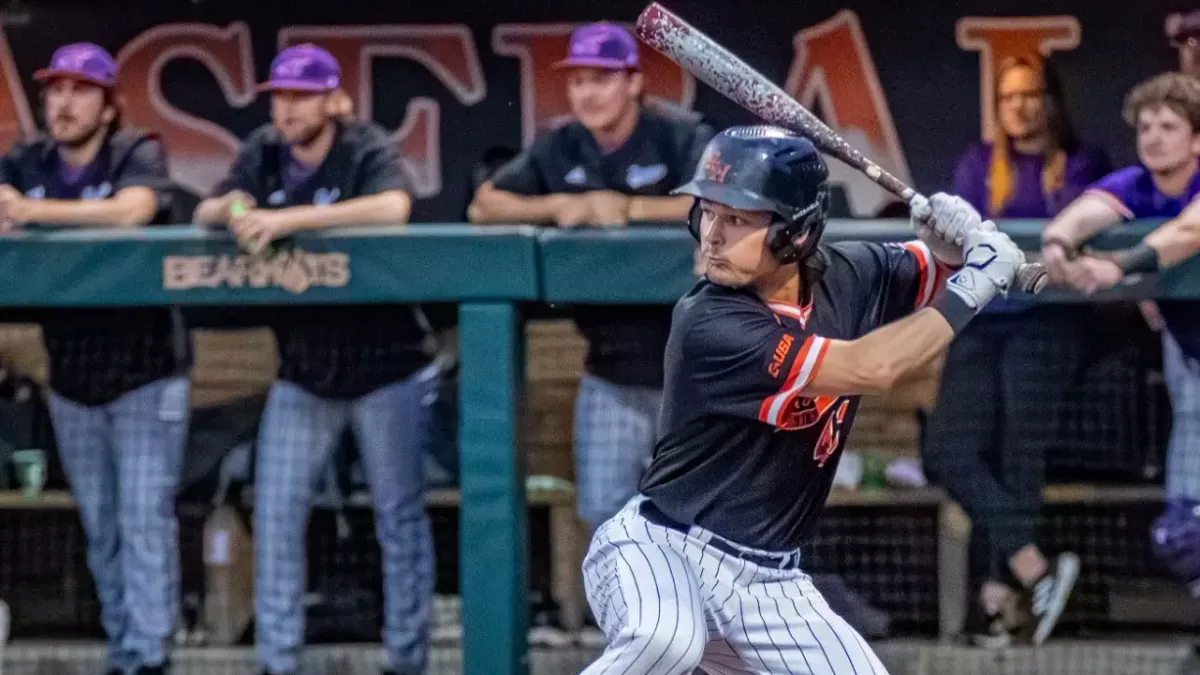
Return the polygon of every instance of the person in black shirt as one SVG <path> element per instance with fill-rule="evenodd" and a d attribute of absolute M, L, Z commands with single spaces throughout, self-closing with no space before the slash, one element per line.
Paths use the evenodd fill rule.
<path fill-rule="evenodd" d="M 668 194 L 690 176 L 704 147 L 714 132 L 709 126 L 653 114 L 640 104 L 643 85 L 635 39 L 619 25 L 603 22 L 580 27 L 572 35 L 568 58 L 555 65 L 569 69 L 567 95 L 576 119 L 546 135 L 502 168 L 478 190 L 468 213 L 473 222 L 551 222 L 561 227 L 592 226 L 620 227 L 638 221 L 683 221 L 691 204 L 688 198 Z M 635 492 L 637 481 L 648 461 L 661 402 L 662 358 L 670 323 L 670 309 L 659 306 L 595 306 L 575 308 L 576 324 L 589 344 L 585 372 L 579 385 L 574 422 L 576 470 L 580 517 L 592 528 L 615 513 Z"/>
<path fill-rule="evenodd" d="M 424 672 L 433 588 L 432 534 L 424 509 L 424 463 L 431 407 L 438 383 L 437 343 L 416 308 L 380 305 L 283 308 L 271 322 L 280 353 L 279 379 L 272 385 L 260 430 L 256 469 L 255 544 L 257 640 L 263 668 L 274 675 L 296 672 L 303 638 L 305 534 L 313 488 L 347 424 L 355 434 L 373 499 L 384 574 L 384 642 L 392 672 L 407 674 Z M 345 120 L 338 62 L 327 51 L 308 44 L 285 49 L 273 60 L 271 80 L 261 87 L 271 92 L 272 123 L 255 131 L 245 142 L 228 175 L 196 209 L 197 223 L 224 223 L 249 249 L 258 250 L 292 232 L 352 224 L 401 224 L 409 218 L 411 202 L 401 175 L 396 146 L 381 126 Z"/>
<path fill-rule="evenodd" d="M 189 403 L 189 341 L 179 315 L 172 309 L 71 309 L 39 313 L 49 360 L 49 410 L 62 463 L 87 536 L 89 568 L 95 580 L 109 646 L 108 665 L 112 672 L 158 673 L 165 667 L 167 641 L 176 616 L 178 547 L 173 501 L 185 446 Z M 41 82 L 47 132 L 16 144 L 0 161 L 0 231 L 36 226 L 133 228 L 169 219 L 168 176 L 164 147 L 156 135 L 121 126 L 115 95 L 116 63 L 104 49 L 88 42 L 58 48 L 49 66 L 34 75 Z"/>
<path fill-rule="evenodd" d="M 820 243 L 829 202 L 827 164 L 809 141 L 774 127 L 733 127 L 709 143 L 693 180 L 677 192 L 695 197 L 690 226 L 700 242 L 706 275 L 676 304 L 665 356 L 664 407 L 652 462 L 635 497 L 597 531 L 583 564 L 589 601 L 609 641 L 607 651 L 583 673 L 685 674 L 694 671 L 844 675 L 887 672 L 860 635 L 833 611 L 800 568 L 800 545 L 827 497 L 862 394 L 884 392 L 941 353 L 959 330 L 993 297 L 1006 292 L 1024 255 L 964 200 L 942 194 L 915 200 L 913 210 L 919 241 L 885 245 L 861 242 Z"/>

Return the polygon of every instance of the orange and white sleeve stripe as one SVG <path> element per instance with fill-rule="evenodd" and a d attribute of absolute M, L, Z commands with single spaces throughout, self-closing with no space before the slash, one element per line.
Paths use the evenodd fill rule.
<path fill-rule="evenodd" d="M 799 349 L 785 382 L 777 393 L 764 399 L 759 409 L 759 420 L 777 427 L 781 414 L 787 407 L 790 401 L 802 393 L 804 389 L 813 379 L 819 370 L 829 346 L 829 339 L 814 335 L 808 337 Z"/>
<path fill-rule="evenodd" d="M 914 309 L 921 309 L 929 305 L 940 287 L 953 271 L 950 267 L 936 260 L 928 246 L 924 242 L 918 241 L 904 242 L 903 247 L 916 258 L 918 266 L 918 289 Z"/>

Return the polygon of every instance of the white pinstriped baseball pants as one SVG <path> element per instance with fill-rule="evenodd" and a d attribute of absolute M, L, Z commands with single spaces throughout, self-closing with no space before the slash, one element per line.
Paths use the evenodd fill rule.
<path fill-rule="evenodd" d="M 696 527 L 687 535 L 651 522 L 637 512 L 644 497 L 638 496 L 598 529 L 583 564 L 588 601 L 609 642 L 605 653 L 581 674 L 686 675 L 698 667 L 711 675 L 773 674 L 820 675 L 888 675 L 885 668 L 861 636 L 829 607 L 808 576 L 798 569 L 770 569 L 727 554 L 705 543 L 715 535 Z"/>

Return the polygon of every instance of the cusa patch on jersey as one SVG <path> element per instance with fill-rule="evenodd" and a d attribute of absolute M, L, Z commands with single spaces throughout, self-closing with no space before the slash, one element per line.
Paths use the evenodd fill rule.
<path fill-rule="evenodd" d="M 767 369 L 770 375 L 775 378 L 780 378 L 783 374 L 782 367 L 795 342 L 794 336 L 789 333 L 784 333 L 777 344 L 773 354 L 771 362 Z"/>

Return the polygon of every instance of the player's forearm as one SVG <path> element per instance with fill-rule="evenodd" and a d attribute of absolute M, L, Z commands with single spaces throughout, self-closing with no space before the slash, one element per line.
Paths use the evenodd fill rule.
<path fill-rule="evenodd" d="M 1096 235 L 1121 222 L 1123 216 L 1117 209 L 1115 197 L 1111 198 L 1112 202 L 1098 193 L 1086 193 L 1074 201 L 1043 230 L 1042 239 L 1043 244 L 1058 243 L 1069 251 L 1076 251 Z"/>
<path fill-rule="evenodd" d="M 682 195 L 670 197 L 648 197 L 640 196 L 631 198 L 628 219 L 632 221 L 672 221 L 686 219 L 688 215 L 694 200 L 691 196 Z"/>
<path fill-rule="evenodd" d="M 298 206 L 281 209 L 279 214 L 286 217 L 289 224 L 296 230 L 311 230 L 350 225 L 370 225 L 375 224 L 394 225 L 407 223 L 411 209 L 411 199 L 404 192 L 396 190 L 373 195 L 356 198 L 333 204 L 318 206 Z"/>
<path fill-rule="evenodd" d="M 194 224 L 200 225 L 221 224 L 226 224 L 229 219 L 229 205 L 228 200 L 224 197 L 213 197 L 202 200 L 197 206 L 193 213 L 192 219 Z"/>
<path fill-rule="evenodd" d="M 570 198 L 570 195 L 557 194 L 534 196 L 527 196 L 497 189 L 489 185 L 483 185 L 476 194 L 468 209 L 468 219 L 474 223 L 550 222 L 552 222 L 564 198 Z"/>
<path fill-rule="evenodd" d="M 907 376 L 926 367 L 945 350 L 954 337 L 954 331 L 946 317 L 938 309 L 926 308 L 904 318 L 876 329 L 858 339 L 846 341 L 831 340 L 822 365 L 805 391 L 809 395 L 849 395 L 886 393 Z"/>
<path fill-rule="evenodd" d="M 121 194 L 105 199 L 58 200 L 54 199 L 30 200 L 27 206 L 28 210 L 24 219 L 29 222 L 88 227 L 138 227 L 146 224 L 153 218 L 156 208 L 154 194 L 147 189 L 148 194 Z"/>

